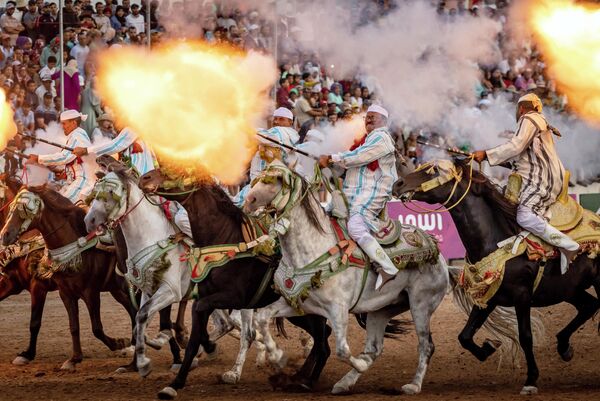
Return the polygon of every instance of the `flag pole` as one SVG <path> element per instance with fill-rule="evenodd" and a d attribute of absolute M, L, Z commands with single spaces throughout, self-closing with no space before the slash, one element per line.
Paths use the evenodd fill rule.
<path fill-rule="evenodd" d="M 65 108 L 64 106 L 65 102 L 64 95 L 65 91 L 64 78 L 64 68 L 65 64 L 64 55 L 64 20 L 63 16 L 64 6 L 64 0 L 59 0 L 59 22 L 60 44 L 60 58 L 59 56 L 60 64 L 60 86 L 61 108 L 61 114 Z"/>

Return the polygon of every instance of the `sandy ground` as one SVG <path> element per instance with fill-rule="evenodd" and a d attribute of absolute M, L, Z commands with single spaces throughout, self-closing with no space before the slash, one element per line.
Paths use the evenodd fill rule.
<path fill-rule="evenodd" d="M 149 350 L 149 355 L 153 360 L 154 370 L 148 378 L 142 379 L 135 374 L 118 375 L 111 372 L 129 360 L 112 352 L 92 336 L 85 306 L 80 302 L 82 341 L 85 358 L 74 373 L 61 372 L 58 368 L 69 355 L 71 346 L 66 313 L 56 292 L 49 295 L 39 340 L 37 360 L 25 367 L 12 366 L 11 361 L 25 346 L 28 339 L 29 295 L 24 293 L 0 303 L 0 400 L 153 400 L 159 390 L 169 383 L 173 376 L 168 371 L 170 356 L 168 350 Z M 433 400 L 478 400 L 482 399 L 513 400 L 520 398 L 518 394 L 525 377 L 524 369 L 505 366 L 498 369 L 498 356 L 494 355 L 488 362 L 481 363 L 461 348 L 456 338 L 466 319 L 447 297 L 434 316 L 432 328 L 436 349 L 421 394 L 415 397 L 389 394 L 387 390 L 398 388 L 411 380 L 416 364 L 416 340 L 413 332 L 395 340 L 386 340 L 384 353 L 358 383 L 353 394 L 342 398 L 350 400 L 402 399 Z M 547 329 L 545 344 L 537 344 L 536 353 L 541 375 L 539 382 L 540 394 L 531 398 L 543 400 L 600 400 L 600 345 L 596 322 L 589 322 L 574 335 L 575 356 L 570 363 L 563 363 L 555 351 L 555 335 L 574 315 L 574 310 L 568 304 L 542 310 Z M 333 399 L 329 392 L 334 383 L 348 371 L 347 366 L 331 357 L 315 393 L 308 394 L 288 394 L 272 391 L 267 380 L 270 370 L 255 367 L 255 350 L 251 351 L 241 382 L 237 385 L 220 384 L 217 377 L 232 366 L 237 350 L 237 340 L 227 335 L 220 343 L 219 357 L 214 361 L 202 360 L 200 368 L 190 374 L 187 387 L 179 392 L 179 400 L 302 400 Z M 121 337 L 128 336 L 129 329 L 125 312 L 107 295 L 103 299 L 102 317 L 107 334 Z M 288 324 L 289 340 L 277 339 L 296 364 L 301 354 L 297 331 Z M 361 350 L 364 332 L 352 321 L 351 330 L 351 346 L 355 354 Z M 156 333 L 156 321 L 149 332 Z M 484 335 L 478 335 L 480 342 Z"/>

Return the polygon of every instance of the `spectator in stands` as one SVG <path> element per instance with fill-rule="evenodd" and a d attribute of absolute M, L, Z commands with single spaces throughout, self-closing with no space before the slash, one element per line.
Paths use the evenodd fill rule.
<path fill-rule="evenodd" d="M 40 77 L 45 76 L 50 76 L 56 72 L 57 59 L 56 56 L 50 55 L 52 56 L 48 56 L 46 65 L 41 69 L 40 68 L 39 75 Z"/>
<path fill-rule="evenodd" d="M 24 133 L 31 135 L 34 131 L 35 127 L 35 120 L 34 115 L 31 104 L 25 101 L 15 112 L 15 120 L 21 122 L 23 126 Z"/>
<path fill-rule="evenodd" d="M 46 129 L 49 123 L 53 121 L 57 121 L 58 117 L 57 111 L 53 103 L 53 98 L 52 93 L 46 92 L 43 96 L 43 100 L 41 104 L 37 107 L 34 114 L 36 123 L 36 129 Z"/>
<path fill-rule="evenodd" d="M 40 16 L 37 5 L 36 0 L 29 0 L 28 5 L 27 12 L 23 15 L 22 24 L 24 25 L 26 34 L 30 38 L 34 41 L 37 39 L 38 32 L 36 29 L 36 22 Z"/>
<path fill-rule="evenodd" d="M 59 76 L 60 72 L 58 71 L 51 75 L 46 74 L 41 76 L 42 85 L 36 89 L 35 93 L 38 98 L 38 104 L 42 104 L 45 93 L 50 93 L 54 98 L 57 94 L 57 93 L 52 80 L 52 76 Z"/>
<path fill-rule="evenodd" d="M 0 27 L 3 33 L 7 34 L 10 38 L 10 43 L 13 47 L 16 43 L 16 40 L 20 32 L 24 31 L 25 27 L 21 23 L 14 15 L 16 7 L 16 3 L 13 1 L 8 1 L 6 5 L 5 13 L 0 17 Z"/>
<path fill-rule="evenodd" d="M 85 81 L 85 64 L 89 54 L 90 50 L 89 45 L 88 47 L 89 39 L 88 34 L 84 32 L 81 32 L 78 37 L 78 43 L 72 48 L 70 52 L 70 56 L 74 58 L 77 62 L 79 69 L 79 74 Z"/>
<path fill-rule="evenodd" d="M 73 0 L 64 0 L 63 15 L 63 22 L 65 27 L 78 28 L 80 24 L 78 16 L 76 12 L 73 7 Z"/>
<path fill-rule="evenodd" d="M 123 32 L 126 28 L 127 21 L 126 20 L 124 8 L 121 6 L 117 6 L 114 14 L 110 19 L 112 28 L 116 30 L 118 32 Z"/>
<path fill-rule="evenodd" d="M 47 3 L 46 2 L 42 8 L 41 14 L 38 18 L 36 22 L 36 28 L 40 35 L 45 39 L 46 43 L 50 43 L 50 41 L 58 35 L 59 27 L 58 22 L 51 12 L 51 6 Z M 56 6 L 53 4 L 52 2 L 52 6 Z"/>
<path fill-rule="evenodd" d="M 131 6 L 131 14 L 127 15 L 126 20 L 126 27 L 135 27 L 137 33 L 145 33 L 145 17 L 139 13 L 139 7 L 136 3 Z"/>
<path fill-rule="evenodd" d="M 0 37 L 0 69 L 4 69 L 8 65 L 8 61 L 13 58 L 14 54 L 14 47 L 10 43 L 10 36 L 6 34 L 2 34 Z"/>
<path fill-rule="evenodd" d="M 80 110 L 79 100 L 81 91 L 77 62 L 74 58 L 68 61 L 67 65 L 64 69 L 64 105 L 65 109 Z M 60 72 L 57 72 L 51 76 L 54 81 L 60 78 Z M 57 91 L 60 92 L 60 82 L 57 83 Z"/>
<path fill-rule="evenodd" d="M 36 93 L 37 86 L 35 81 L 31 78 L 27 83 L 26 85 L 25 102 L 31 105 L 32 109 L 35 110 L 38 106 L 40 103 L 40 101 Z"/>
<path fill-rule="evenodd" d="M 57 37 L 52 40 L 42 51 L 40 58 L 40 65 L 44 68 L 48 63 L 51 57 L 53 57 L 55 61 L 61 59 L 60 48 L 60 39 Z"/>

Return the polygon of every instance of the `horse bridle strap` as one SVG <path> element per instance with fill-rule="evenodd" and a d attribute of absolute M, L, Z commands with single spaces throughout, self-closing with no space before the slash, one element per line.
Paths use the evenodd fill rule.
<path fill-rule="evenodd" d="M 36 194 L 31 192 L 26 189 L 22 189 L 15 197 L 9 210 L 9 216 L 16 212 L 23 221 L 21 225 L 19 234 L 25 232 L 34 219 L 37 218 L 44 207 L 44 201 Z"/>

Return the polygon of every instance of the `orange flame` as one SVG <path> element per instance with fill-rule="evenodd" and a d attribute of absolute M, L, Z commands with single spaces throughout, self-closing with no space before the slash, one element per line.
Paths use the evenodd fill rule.
<path fill-rule="evenodd" d="M 106 51 L 99 56 L 98 89 L 101 95 L 120 122 L 132 128 L 157 154 L 162 162 L 192 170 L 199 165 L 225 183 L 234 183 L 244 176 L 249 162 L 256 149 L 255 129 L 270 102 L 267 91 L 276 78 L 276 68 L 273 59 L 256 53 L 240 54 L 227 48 L 206 46 L 198 43 L 172 42 L 151 51 L 141 48 L 119 48 Z"/>
<path fill-rule="evenodd" d="M 568 96 L 569 103 L 580 115 L 591 120 L 600 121 L 600 8 L 589 5 L 577 4 L 569 0 L 537 0 L 532 2 L 529 10 L 530 21 L 547 62 L 549 71 L 556 80 L 559 90 Z"/>
<path fill-rule="evenodd" d="M 6 101 L 6 96 L 4 90 L 0 88 L 0 150 L 4 150 L 6 148 L 8 141 L 12 139 L 17 133 L 17 128 L 14 121 L 13 115 L 13 111 L 9 104 Z"/>

